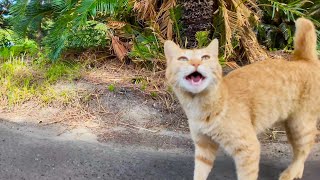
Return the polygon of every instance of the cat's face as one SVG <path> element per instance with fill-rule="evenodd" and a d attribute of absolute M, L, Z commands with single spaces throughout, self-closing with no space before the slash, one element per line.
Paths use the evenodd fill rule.
<path fill-rule="evenodd" d="M 210 86 L 216 86 L 221 79 L 222 73 L 221 67 L 218 60 L 218 40 L 214 39 L 206 48 L 198 49 L 182 49 L 172 41 L 166 41 L 164 45 L 164 49 L 167 62 L 166 77 L 170 84 L 176 88 L 180 88 L 181 90 L 195 94 L 202 92 Z"/>

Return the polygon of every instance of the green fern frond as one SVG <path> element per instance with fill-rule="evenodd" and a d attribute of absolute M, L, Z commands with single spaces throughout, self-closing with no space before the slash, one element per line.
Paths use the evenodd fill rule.
<path fill-rule="evenodd" d="M 51 59 L 56 60 L 59 56 L 64 48 L 69 35 L 70 37 L 73 31 L 81 30 L 79 29 L 85 25 L 88 20 L 88 17 L 92 17 L 97 16 L 97 12 L 102 14 L 111 16 L 115 16 L 120 12 L 119 8 L 127 8 L 126 5 L 128 5 L 128 0 L 83 0 L 78 3 L 69 11 L 65 13 L 61 17 L 57 19 L 53 26 L 52 32 L 49 35 L 47 39 L 48 47 L 50 47 L 52 50 L 49 56 Z"/>
<path fill-rule="evenodd" d="M 291 44 L 293 41 L 293 37 L 292 33 L 291 28 L 287 23 L 281 23 L 279 26 L 280 31 L 281 29 L 282 34 L 287 42 L 289 46 L 290 44 L 291 46 Z"/>
<path fill-rule="evenodd" d="M 83 0 L 79 1 L 73 0 L 20 0 L 14 5 L 11 13 L 14 18 L 13 24 L 15 29 L 20 35 L 24 36 L 29 32 L 38 30 L 44 18 L 50 18 L 53 22 L 52 26 L 49 28 L 47 37 L 45 38 L 45 42 L 50 52 L 49 57 L 53 59 L 57 59 L 66 46 L 66 42 L 70 35 L 71 37 L 74 31 L 81 31 L 81 27 L 86 25 L 87 21 L 94 18 L 99 15 L 115 18 L 119 16 L 120 20 L 124 11 L 128 11 L 132 9 L 129 5 L 129 0 Z"/>
<path fill-rule="evenodd" d="M 306 9 L 302 8 L 306 3 L 312 3 L 312 1 L 306 0 L 297 0 L 292 2 L 286 3 L 281 2 L 272 0 L 268 0 L 271 4 L 273 9 L 272 13 L 272 17 L 273 19 L 275 17 L 275 13 L 281 11 L 286 17 L 288 22 L 289 21 L 293 21 L 295 20 L 295 16 L 300 16 L 298 17 L 305 16 L 306 11 L 307 13 Z"/>
<path fill-rule="evenodd" d="M 318 52 L 320 55 L 320 30 L 315 31 L 317 32 L 317 46 Z"/>
<path fill-rule="evenodd" d="M 12 22 L 14 30 L 21 36 L 24 37 L 28 32 L 36 30 L 40 28 L 42 20 L 46 17 L 55 18 L 54 15 L 56 15 L 56 16 L 64 10 L 68 5 L 71 1 L 55 0 L 50 1 L 48 0 L 44 1 L 36 0 L 24 0 L 20 1 L 16 1 L 18 2 L 12 6 L 11 10 L 11 14 L 13 18 Z"/>
<path fill-rule="evenodd" d="M 277 33 L 279 29 L 276 27 L 271 25 L 267 25 L 270 27 L 268 28 L 267 29 L 265 43 L 269 48 L 274 47 L 274 46 L 276 43 L 276 39 Z"/>
<path fill-rule="evenodd" d="M 320 0 L 313 0 L 313 2 L 312 6 L 308 7 L 307 6 L 308 12 L 308 16 L 313 16 L 318 15 L 319 18 L 320 12 Z"/>
<path fill-rule="evenodd" d="M 26 10 L 28 5 L 29 0 L 19 0 L 21 1 L 17 1 L 10 9 L 10 13 L 13 17 L 17 17 L 17 18 L 25 15 Z"/>

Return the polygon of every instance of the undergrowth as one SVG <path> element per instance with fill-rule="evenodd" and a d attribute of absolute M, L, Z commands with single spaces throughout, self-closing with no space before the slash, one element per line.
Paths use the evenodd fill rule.
<path fill-rule="evenodd" d="M 80 77 L 81 68 L 81 64 L 62 61 L 54 63 L 47 62 L 31 61 L 27 58 L 21 57 L 10 58 L 9 60 L 0 63 L 0 90 L 1 104 L 9 106 L 9 107 L 23 103 L 29 100 L 35 100 L 41 103 L 48 104 L 56 101 L 62 103 L 68 103 L 77 95 L 72 89 L 63 90 L 55 87 L 56 84 L 61 81 L 68 83 Z"/>

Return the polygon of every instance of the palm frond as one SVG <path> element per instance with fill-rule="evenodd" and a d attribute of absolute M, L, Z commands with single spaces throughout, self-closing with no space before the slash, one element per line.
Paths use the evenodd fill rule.
<path fill-rule="evenodd" d="M 174 20 L 172 20 L 172 9 L 177 5 L 176 0 L 166 0 L 162 1 L 160 7 L 157 7 L 157 1 L 155 0 L 142 0 L 140 1 L 135 1 L 134 3 L 134 7 L 133 9 L 137 12 L 138 16 L 138 19 L 144 21 L 149 25 L 151 29 L 157 33 L 159 39 L 161 40 L 168 39 L 172 39 L 173 35 L 173 30 Z"/>
<path fill-rule="evenodd" d="M 288 45 L 291 45 L 293 41 L 293 35 L 291 29 L 287 23 L 281 23 L 279 26 L 279 28 L 284 37 L 287 42 Z"/>
<path fill-rule="evenodd" d="M 19 17 L 24 16 L 26 10 L 28 5 L 29 0 L 21 0 L 19 1 L 18 1 L 12 6 L 10 10 L 10 14 L 14 17 Z"/>
<path fill-rule="evenodd" d="M 156 16 L 156 0 L 142 0 L 140 1 L 134 1 L 134 3 L 133 10 L 137 12 L 137 16 L 139 20 L 145 21 L 154 20 Z"/>
<path fill-rule="evenodd" d="M 55 0 L 51 1 L 47 0 L 45 1 L 35 0 L 25 1 L 27 0 L 23 0 L 21 1 L 17 1 L 17 3 L 12 6 L 11 10 L 11 14 L 13 17 L 12 24 L 13 22 L 13 27 L 16 32 L 23 37 L 26 36 L 27 32 L 37 30 L 41 24 L 43 18 L 48 17 L 54 18 L 53 16 L 57 15 L 62 12 L 63 12 L 66 7 L 71 3 L 71 1 Z"/>
<path fill-rule="evenodd" d="M 231 13 L 230 12 L 226 7 L 225 1 L 221 0 L 220 0 L 221 6 L 222 15 L 224 19 L 224 23 L 225 43 L 225 49 L 224 56 L 227 57 L 228 57 L 228 55 L 232 54 L 233 50 L 232 44 L 231 39 L 232 41 L 232 32 L 234 27 L 236 27 L 236 17 Z"/>
<path fill-rule="evenodd" d="M 159 13 L 158 11 L 156 18 L 156 21 L 159 25 L 159 29 L 161 33 L 165 38 L 166 39 L 170 39 L 171 41 L 173 34 L 173 22 L 170 15 L 170 10 L 172 10 L 172 8 L 176 6 L 176 0 L 168 0 L 164 2 L 163 2 L 159 9 Z"/>
<path fill-rule="evenodd" d="M 167 37 L 168 39 L 172 39 L 172 35 L 169 34 L 169 31 L 174 31 L 174 32 L 176 35 L 176 41 L 181 45 L 182 45 L 182 41 L 180 31 L 181 33 L 182 26 L 182 22 L 180 20 L 182 16 L 182 11 L 181 6 L 176 6 L 171 9 L 170 10 L 170 20 L 171 20 L 174 26 L 175 27 L 167 27 Z M 170 25 L 171 23 L 171 22 L 169 23 Z"/>
<path fill-rule="evenodd" d="M 75 32 L 81 30 L 81 27 L 85 26 L 88 21 L 89 20 L 98 16 L 113 17 L 114 20 L 117 17 L 121 18 L 123 11 L 130 9 L 129 0 L 83 0 L 79 1 L 71 0 L 20 0 L 12 7 L 12 15 L 14 18 L 14 26 L 19 33 L 23 36 L 30 31 L 37 30 L 41 24 L 42 20 L 46 17 L 53 19 L 53 24 L 48 31 L 48 36 L 44 39 L 51 52 L 49 55 L 52 59 L 57 59 L 61 53 L 65 46 L 68 38 L 70 36 Z"/>
<path fill-rule="evenodd" d="M 226 58 L 227 58 L 234 53 L 233 41 L 240 41 L 242 45 L 245 49 L 246 55 L 251 63 L 252 62 L 260 60 L 265 59 L 267 55 L 266 55 L 265 51 L 261 48 L 251 27 L 249 20 L 252 14 L 255 20 L 259 19 L 258 11 L 255 12 L 251 9 L 247 7 L 249 6 L 254 7 L 258 9 L 257 5 L 253 1 L 249 1 L 245 5 L 244 1 L 238 0 L 228 0 L 230 1 L 219 0 L 220 5 L 220 9 L 222 12 L 222 17 L 224 20 L 225 48 L 224 46 L 225 51 L 224 53 Z"/>
<path fill-rule="evenodd" d="M 320 54 L 320 30 L 315 31 L 317 32 L 317 44 L 318 54 Z"/>
<path fill-rule="evenodd" d="M 319 16 L 320 12 L 320 1 L 316 1 L 318 2 L 314 2 L 314 5 L 307 11 L 309 11 L 308 16 L 313 16 L 318 14 Z"/>
<path fill-rule="evenodd" d="M 287 21 L 293 20 L 291 21 L 293 21 L 295 20 L 295 16 L 300 16 L 298 17 L 304 16 L 307 11 L 305 11 L 307 10 L 301 7 L 307 3 L 312 3 L 312 1 L 306 0 L 297 0 L 292 2 L 286 3 L 276 1 L 272 0 L 269 0 L 273 8 L 272 17 L 273 18 L 275 17 L 275 13 L 280 11 L 283 12 L 286 17 L 287 17 Z"/>

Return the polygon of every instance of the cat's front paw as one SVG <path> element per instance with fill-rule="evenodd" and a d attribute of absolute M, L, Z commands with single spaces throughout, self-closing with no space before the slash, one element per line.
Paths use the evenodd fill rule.
<path fill-rule="evenodd" d="M 303 175 L 303 169 L 305 168 L 300 168 L 300 170 L 295 172 L 296 173 L 291 172 L 290 169 L 285 170 L 283 173 L 282 172 L 279 178 L 279 180 L 290 180 L 301 179 Z"/>

